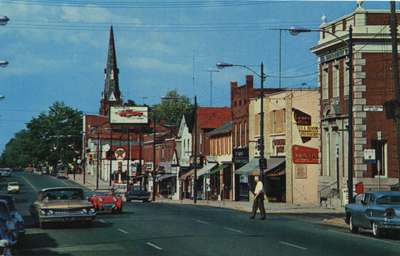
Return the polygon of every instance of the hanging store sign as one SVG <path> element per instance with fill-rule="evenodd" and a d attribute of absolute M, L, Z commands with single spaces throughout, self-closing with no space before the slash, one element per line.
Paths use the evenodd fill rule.
<path fill-rule="evenodd" d="M 302 146 L 297 145 L 293 145 L 292 148 L 292 155 L 293 163 L 298 164 L 318 164 L 319 162 L 319 149 L 317 148 L 313 148 Z"/>
<path fill-rule="evenodd" d="M 148 122 L 148 107 L 142 107 L 122 106 L 111 106 L 110 109 L 109 113 L 110 113 L 109 119 L 111 124 L 147 124 Z"/>
<path fill-rule="evenodd" d="M 319 128 L 316 126 L 298 125 L 298 130 L 301 137 L 319 138 L 320 134 L 319 133 Z"/>
<path fill-rule="evenodd" d="M 125 159 L 126 155 L 126 153 L 124 149 L 122 148 L 117 148 L 114 153 L 117 160 L 121 160 Z"/>

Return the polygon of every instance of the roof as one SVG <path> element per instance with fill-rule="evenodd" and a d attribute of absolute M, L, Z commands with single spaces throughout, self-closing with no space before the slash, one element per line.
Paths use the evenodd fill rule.
<path fill-rule="evenodd" d="M 229 121 L 218 127 L 210 132 L 207 133 L 207 136 L 212 136 L 224 134 L 231 132 L 233 126 L 231 121 Z"/>
<path fill-rule="evenodd" d="M 198 107 L 197 112 L 197 121 L 198 125 L 201 129 L 205 129 L 210 128 L 214 129 L 231 120 L 231 109 L 228 107 Z"/>

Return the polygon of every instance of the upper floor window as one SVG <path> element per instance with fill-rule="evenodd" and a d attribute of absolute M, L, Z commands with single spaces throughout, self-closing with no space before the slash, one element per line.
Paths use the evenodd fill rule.
<path fill-rule="evenodd" d="M 328 68 L 324 68 L 322 72 L 321 86 L 322 92 L 322 98 L 323 100 L 327 100 L 329 97 L 329 77 Z"/>
<path fill-rule="evenodd" d="M 339 86 L 340 78 L 339 80 L 340 72 L 339 65 L 334 65 L 333 70 L 332 93 L 334 98 L 338 98 L 339 96 Z"/>

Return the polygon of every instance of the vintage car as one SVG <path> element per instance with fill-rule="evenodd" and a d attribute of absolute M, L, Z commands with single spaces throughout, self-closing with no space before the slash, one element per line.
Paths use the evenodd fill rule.
<path fill-rule="evenodd" d="M 30 212 L 34 219 L 40 227 L 44 227 L 45 224 L 53 222 L 80 222 L 90 224 L 92 223 L 96 216 L 96 211 L 93 207 L 92 204 L 85 199 L 83 189 L 70 187 L 56 187 L 54 188 L 46 188 L 39 191 L 37 200 L 30 206 Z"/>
<path fill-rule="evenodd" d="M 133 186 L 132 188 L 128 190 L 125 194 L 126 201 L 130 201 L 137 200 L 144 202 L 149 202 L 150 198 L 150 192 L 146 191 L 142 189 L 138 186 Z"/>
<path fill-rule="evenodd" d="M 7 205 L 9 212 L 10 217 L 16 228 L 17 233 L 18 237 L 21 237 L 25 235 L 24 220 L 22 216 L 16 209 L 15 204 L 15 200 L 13 196 L 7 195 L 0 195 L 0 200 L 3 200 L 7 202 Z"/>
<path fill-rule="evenodd" d="M 121 213 L 123 208 L 122 197 L 118 196 L 111 192 L 106 191 L 104 192 L 96 192 L 91 196 L 90 196 L 88 200 L 92 203 L 92 205 L 96 210 L 98 212 L 112 212 Z"/>
<path fill-rule="evenodd" d="M 19 234 L 15 223 L 11 216 L 11 212 L 8 206 L 8 204 L 6 200 L 0 200 L 0 228 L 3 233 L 8 236 L 9 240 L 13 242 L 13 244 L 16 244 L 19 238 Z"/>
<path fill-rule="evenodd" d="M 346 219 L 346 223 L 349 224 L 350 231 L 354 233 L 358 232 L 359 228 L 372 230 L 373 235 L 376 237 L 382 236 L 385 231 L 394 230 L 400 230 L 400 192 L 390 191 L 386 192 L 369 192 L 364 194 L 360 194 L 355 197 L 355 202 L 345 206 Z"/>
<path fill-rule="evenodd" d="M 18 182 L 9 182 L 7 186 L 7 192 L 10 193 L 19 193 L 20 191 L 20 186 Z"/>

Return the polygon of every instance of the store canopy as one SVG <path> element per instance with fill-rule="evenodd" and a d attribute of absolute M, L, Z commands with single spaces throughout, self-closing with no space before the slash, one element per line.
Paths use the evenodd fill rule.
<path fill-rule="evenodd" d="M 216 163 L 207 163 L 205 166 L 197 171 L 197 176 L 198 178 L 209 173 L 211 169 L 212 169 L 218 164 Z"/>
<path fill-rule="evenodd" d="M 194 175 L 194 169 L 193 169 L 189 171 L 188 172 L 180 176 L 181 181 L 182 180 L 186 180 L 186 178 L 187 178 Z"/>
<path fill-rule="evenodd" d="M 173 177 L 176 177 L 176 174 L 173 174 L 169 173 L 167 174 L 163 174 L 159 175 L 156 177 L 156 181 L 159 182 L 166 179 Z"/>
<path fill-rule="evenodd" d="M 224 169 L 226 166 L 227 168 L 227 165 L 221 164 L 217 166 L 210 170 L 210 172 L 206 175 L 209 175 L 217 173 Z"/>
<path fill-rule="evenodd" d="M 252 159 L 251 159 L 249 163 L 248 163 L 242 167 L 235 171 L 235 174 L 246 175 L 258 175 L 259 173 L 259 158 L 254 158 Z M 285 164 L 286 159 L 283 157 L 274 157 L 276 158 L 271 158 L 267 159 L 267 169 L 264 170 L 264 174 L 267 174 L 275 170 L 279 167 Z"/>

